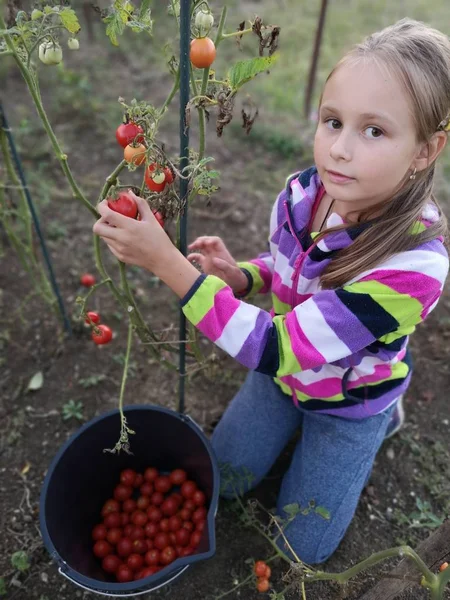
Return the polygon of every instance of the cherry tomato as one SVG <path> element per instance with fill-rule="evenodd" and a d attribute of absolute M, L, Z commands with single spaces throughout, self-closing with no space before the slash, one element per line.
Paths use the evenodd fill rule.
<path fill-rule="evenodd" d="M 175 515 L 178 509 L 178 505 L 177 501 L 173 498 L 170 497 L 165 499 L 161 506 L 161 509 L 164 515 L 170 516 Z"/>
<path fill-rule="evenodd" d="M 145 541 L 146 542 L 147 550 L 148 551 L 152 549 L 153 549 L 153 542 L 152 540 L 147 538 Z"/>
<path fill-rule="evenodd" d="M 159 527 L 157 523 L 151 521 L 146 524 L 146 525 L 144 529 L 145 535 L 149 538 L 154 538 L 154 537 L 159 530 Z"/>
<path fill-rule="evenodd" d="M 140 496 L 137 501 L 136 504 L 138 509 L 142 511 L 147 509 L 150 505 L 150 498 L 147 496 Z"/>
<path fill-rule="evenodd" d="M 141 569 L 135 573 L 135 580 L 137 580 L 141 579 L 145 577 L 145 569 Z"/>
<path fill-rule="evenodd" d="M 99 540 L 94 544 L 93 549 L 93 551 L 95 555 L 99 558 L 103 558 L 112 553 L 112 546 L 105 540 Z"/>
<path fill-rule="evenodd" d="M 175 532 L 176 540 L 176 544 L 180 546 L 186 546 L 189 544 L 190 538 L 190 532 L 186 529 L 182 527 L 183 528 L 181 528 Z"/>
<path fill-rule="evenodd" d="M 101 325 L 96 325 L 92 331 L 91 338 L 97 345 L 103 345 L 108 343 L 112 340 L 113 334 L 111 328 L 103 324 L 99 324 Z"/>
<path fill-rule="evenodd" d="M 122 484 L 118 484 L 114 490 L 114 498 L 117 500 L 122 502 L 128 499 L 132 496 L 133 490 L 131 486 L 127 486 Z"/>
<path fill-rule="evenodd" d="M 92 323 L 97 324 L 101 323 L 100 322 L 100 315 L 96 312 L 92 311 L 88 311 L 86 314 L 87 319 L 86 317 L 85 323 L 91 325 Z"/>
<path fill-rule="evenodd" d="M 108 541 L 111 545 L 116 546 L 122 537 L 122 533 L 123 533 L 121 528 L 116 527 L 109 530 L 107 534 L 107 539 Z"/>
<path fill-rule="evenodd" d="M 167 166 L 163 168 L 163 170 L 166 180 L 166 184 L 171 184 L 174 180 L 174 178 L 172 170 L 171 171 L 170 167 Z"/>
<path fill-rule="evenodd" d="M 440 565 L 439 570 L 441 572 L 447 569 L 449 565 L 449 563 L 447 562 L 445 562 Z"/>
<path fill-rule="evenodd" d="M 124 536 L 129 537 L 131 534 L 134 528 L 134 525 L 130 523 L 131 524 L 127 524 L 124 528 Z"/>
<path fill-rule="evenodd" d="M 183 508 L 188 510 L 192 512 L 191 513 L 197 508 L 193 501 L 191 499 L 187 499 L 184 501 Z"/>
<path fill-rule="evenodd" d="M 107 201 L 108 207 L 112 210 L 130 218 L 134 219 L 137 217 L 138 211 L 137 204 L 133 196 L 127 192 L 122 192 L 118 194 L 117 198 L 108 198 Z M 133 485 L 132 483 L 127 485 Z"/>
<path fill-rule="evenodd" d="M 171 472 L 169 476 L 171 481 L 173 485 L 181 486 L 187 479 L 187 475 L 185 470 L 180 469 L 176 469 Z"/>
<path fill-rule="evenodd" d="M 145 537 L 144 529 L 140 526 L 136 525 L 133 525 L 133 528 L 131 532 L 129 538 L 133 541 L 140 539 L 144 539 Z"/>
<path fill-rule="evenodd" d="M 202 533 L 198 531 L 194 531 L 191 535 L 190 540 L 190 545 L 195 548 L 199 545 L 200 542 L 202 537 Z"/>
<path fill-rule="evenodd" d="M 121 523 L 121 513 L 117 512 L 113 512 L 106 515 L 104 519 L 104 524 L 108 529 L 120 527 Z"/>
<path fill-rule="evenodd" d="M 165 532 L 169 532 L 170 529 L 169 524 L 169 519 L 167 518 L 163 518 L 159 523 L 159 527 L 160 531 Z"/>
<path fill-rule="evenodd" d="M 127 498 L 123 503 L 123 511 L 127 513 L 131 513 L 135 511 L 137 506 L 137 505 L 136 501 L 131 498 Z"/>
<path fill-rule="evenodd" d="M 107 527 L 103 524 L 98 524 L 93 528 L 92 533 L 92 539 L 96 541 L 106 539 L 107 531 Z"/>
<path fill-rule="evenodd" d="M 134 577 L 133 571 L 131 569 L 128 565 L 122 564 L 117 568 L 116 575 L 117 580 L 121 583 L 124 583 L 133 581 Z"/>
<path fill-rule="evenodd" d="M 183 497 L 187 499 L 192 498 L 193 495 L 197 489 L 197 488 L 196 484 L 192 481 L 191 480 L 187 480 L 182 484 L 181 489 L 181 493 Z"/>
<path fill-rule="evenodd" d="M 148 516 L 147 515 L 144 511 L 140 510 L 136 510 L 132 515 L 132 522 L 136 525 L 142 527 L 146 524 L 148 520 Z"/>
<path fill-rule="evenodd" d="M 145 471 L 143 476 L 145 480 L 151 483 L 155 481 L 159 476 L 159 473 L 157 469 L 152 467 L 148 467 Z"/>
<path fill-rule="evenodd" d="M 120 477 L 120 483 L 127 486 L 134 486 L 134 484 L 136 477 L 136 473 L 133 469 L 129 468 L 130 469 L 125 469 L 121 472 Z"/>
<path fill-rule="evenodd" d="M 162 215 L 159 211 L 152 210 L 153 213 L 160 226 L 164 228 L 165 221 L 163 216 Z"/>
<path fill-rule="evenodd" d="M 200 507 L 196 509 L 192 515 L 192 522 L 195 523 L 206 519 L 207 513 L 206 508 L 204 507 Z"/>
<path fill-rule="evenodd" d="M 124 512 L 120 513 L 121 521 L 120 525 L 123 527 L 129 524 L 129 514 Z"/>
<path fill-rule="evenodd" d="M 114 499 L 108 499 L 103 506 L 101 513 L 102 517 L 104 517 L 108 514 L 112 512 L 119 512 L 120 510 L 120 505 L 118 501 Z"/>
<path fill-rule="evenodd" d="M 206 502 L 206 497 L 204 493 L 200 490 L 196 490 L 192 496 L 192 500 L 196 506 L 203 506 Z"/>
<path fill-rule="evenodd" d="M 155 547 L 161 550 L 165 548 L 165 547 L 169 545 L 169 537 L 167 533 L 163 532 L 158 532 L 154 539 L 154 543 Z"/>
<path fill-rule="evenodd" d="M 151 497 L 153 493 L 153 484 L 147 481 L 143 481 L 145 482 L 140 486 L 140 492 L 142 496 L 144 496 Z"/>
<path fill-rule="evenodd" d="M 184 508 L 180 510 L 178 514 L 183 521 L 187 521 L 190 520 L 192 513 L 193 512 L 185 508 Z"/>
<path fill-rule="evenodd" d="M 132 163 L 136 165 L 136 166 L 140 166 L 145 161 L 146 155 L 146 146 L 140 144 L 136 146 L 131 145 L 127 145 L 124 150 L 124 158 L 128 163 Z"/>
<path fill-rule="evenodd" d="M 266 572 L 267 566 L 265 562 L 261 560 L 256 562 L 254 566 L 254 572 L 257 577 L 266 577 Z"/>
<path fill-rule="evenodd" d="M 175 532 L 182 528 L 182 519 L 178 516 L 174 515 L 170 517 L 169 522 L 169 527 L 170 531 Z"/>
<path fill-rule="evenodd" d="M 270 579 L 272 572 L 270 566 L 267 565 L 266 567 L 266 571 L 265 576 L 267 579 Z"/>
<path fill-rule="evenodd" d="M 140 488 L 144 481 L 143 475 L 140 473 L 139 472 L 136 476 L 134 486 L 136 488 Z"/>
<path fill-rule="evenodd" d="M 257 588 L 258 592 L 263 593 L 267 592 L 270 588 L 270 584 L 268 579 L 264 577 L 260 577 L 262 578 L 258 578 L 257 584 Z"/>
<path fill-rule="evenodd" d="M 119 557 L 113 554 L 110 554 L 103 558 L 102 565 L 103 570 L 107 572 L 107 573 L 111 573 L 114 574 L 122 563 Z"/>
<path fill-rule="evenodd" d="M 204 520 L 200 520 L 198 521 L 197 521 L 195 525 L 196 525 L 195 529 L 200 532 L 204 532 L 203 531 L 206 525 L 206 521 Z"/>
<path fill-rule="evenodd" d="M 184 521 L 182 527 L 190 532 L 192 532 L 195 528 L 194 522 L 193 524 L 192 521 Z"/>
<path fill-rule="evenodd" d="M 86 287 L 90 287 L 94 285 L 96 281 L 95 276 L 89 273 L 84 273 L 80 278 L 80 284 Z"/>
<path fill-rule="evenodd" d="M 202 8 L 200 8 L 195 17 L 195 25 L 201 35 L 207 35 L 211 29 L 214 23 L 214 19 L 213 15 Z"/>
<path fill-rule="evenodd" d="M 139 144 L 143 142 L 145 138 L 141 135 L 137 135 L 143 133 L 143 129 L 138 125 L 134 123 L 130 122 L 131 123 L 123 123 L 117 128 L 116 133 L 116 138 L 118 143 L 124 148 L 128 145 L 134 142 Z"/>
<path fill-rule="evenodd" d="M 154 549 L 150 550 L 146 553 L 144 558 L 146 563 L 150 566 L 154 566 L 159 564 L 160 558 L 160 552 L 158 549 L 154 548 Z"/>
<path fill-rule="evenodd" d="M 167 183 L 166 179 L 166 175 L 162 167 L 156 163 L 152 163 L 146 168 L 144 176 L 145 182 L 147 186 L 150 190 L 155 192 L 159 192 L 163 191 Z"/>
<path fill-rule="evenodd" d="M 164 495 L 160 492 L 156 492 L 152 494 L 150 499 L 152 504 L 156 506 L 159 506 L 163 504 L 164 500 Z"/>
<path fill-rule="evenodd" d="M 170 543 L 173 547 L 174 546 L 176 545 L 176 537 L 175 532 L 170 531 L 169 533 L 169 537 Z"/>
<path fill-rule="evenodd" d="M 150 506 L 147 510 L 147 515 L 150 521 L 157 523 L 161 522 L 162 516 L 162 511 L 156 506 Z"/>
<path fill-rule="evenodd" d="M 132 543 L 133 553 L 141 554 L 145 554 L 148 550 L 146 540 L 142 539 L 135 539 Z"/>
<path fill-rule="evenodd" d="M 194 553 L 194 548 L 190 546 L 183 548 L 180 554 L 180 556 L 185 557 L 190 555 Z"/>
<path fill-rule="evenodd" d="M 191 41 L 190 48 L 190 59 L 193 65 L 198 68 L 209 68 L 214 61 L 216 56 L 216 50 L 214 42 L 209 37 L 204 37 L 202 38 L 196 38 Z"/>
<path fill-rule="evenodd" d="M 133 549 L 133 544 L 132 540 L 128 537 L 122 537 L 119 541 L 116 548 L 118 555 L 125 558 L 131 554 Z"/>
<path fill-rule="evenodd" d="M 154 566 L 144 569 L 144 577 L 152 576 L 160 570 L 157 566 Z"/>
<path fill-rule="evenodd" d="M 142 555 L 138 554 L 130 554 L 127 559 L 126 563 L 128 567 L 134 571 L 138 571 L 143 568 L 144 563 L 144 559 Z"/>
<path fill-rule="evenodd" d="M 174 561 L 177 557 L 177 555 L 175 549 L 171 546 L 166 546 L 161 552 L 160 559 L 160 563 L 164 565 L 167 565 Z"/>

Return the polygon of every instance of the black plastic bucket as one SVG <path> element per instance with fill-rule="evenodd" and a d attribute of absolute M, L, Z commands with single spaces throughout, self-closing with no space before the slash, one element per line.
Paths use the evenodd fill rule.
<path fill-rule="evenodd" d="M 137 434 L 130 436 L 132 455 L 107 453 L 102 449 L 114 447 L 120 431 L 120 417 L 117 409 L 92 420 L 79 429 L 61 448 L 49 467 L 42 489 L 40 501 L 40 526 L 45 546 L 58 565 L 60 573 L 80 587 L 101 595 L 124 597 L 143 594 L 168 584 L 180 576 L 192 564 L 209 558 L 215 554 L 215 520 L 219 491 L 219 472 L 216 459 L 208 440 L 197 424 L 188 416 L 158 406 L 129 406 L 124 409 L 128 424 Z M 102 570 L 100 562 L 93 554 L 91 533 L 94 526 L 99 522 L 101 509 L 105 501 L 109 499 L 123 469 L 130 468 L 143 472 L 147 466 L 154 466 L 163 472 L 178 468 L 184 469 L 206 495 L 208 511 L 205 529 L 195 554 L 178 559 L 152 576 L 128 583 L 118 583 Z"/>

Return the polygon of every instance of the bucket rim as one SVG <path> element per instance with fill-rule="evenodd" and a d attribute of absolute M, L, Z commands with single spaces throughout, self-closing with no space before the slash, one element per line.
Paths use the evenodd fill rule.
<path fill-rule="evenodd" d="M 48 531 L 45 514 L 45 505 L 49 484 L 54 471 L 61 458 L 74 440 L 87 430 L 106 418 L 115 415 L 120 415 L 120 411 L 116 408 L 97 416 L 85 423 L 72 434 L 59 449 L 48 467 L 41 490 L 39 506 L 39 517 L 40 527 L 44 544 L 52 559 L 57 565 L 61 573 L 75 584 L 91 591 L 120 597 L 120 592 L 132 592 L 136 590 L 133 595 L 150 592 L 173 581 L 185 571 L 187 567 L 194 563 L 209 559 L 214 555 L 216 550 L 215 519 L 217 513 L 220 487 L 219 476 L 219 470 L 216 456 L 208 438 L 200 427 L 189 415 L 156 405 L 128 405 L 123 408 L 124 413 L 141 410 L 149 410 L 164 413 L 181 420 L 192 429 L 201 439 L 210 457 L 213 474 L 213 490 L 207 516 L 210 547 L 208 551 L 177 559 L 157 573 L 149 577 L 156 586 L 142 589 L 146 579 L 125 583 L 106 582 L 83 575 L 74 569 L 60 556 L 51 539 Z M 177 573 L 173 572 L 178 569 Z"/>

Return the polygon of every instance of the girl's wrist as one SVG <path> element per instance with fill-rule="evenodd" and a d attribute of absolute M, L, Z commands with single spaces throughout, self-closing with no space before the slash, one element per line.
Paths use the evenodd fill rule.
<path fill-rule="evenodd" d="M 201 274 L 174 245 L 172 252 L 162 264 L 161 268 L 156 269 L 153 271 L 155 275 L 169 287 L 170 287 L 175 294 L 182 298 L 186 295 Z"/>

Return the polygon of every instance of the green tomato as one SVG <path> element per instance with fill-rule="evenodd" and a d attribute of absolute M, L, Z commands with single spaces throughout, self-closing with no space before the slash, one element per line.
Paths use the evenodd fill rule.
<path fill-rule="evenodd" d="M 195 24 L 201 36 L 206 36 L 211 29 L 214 23 L 214 18 L 211 12 L 207 12 L 201 9 L 197 13 L 195 19 Z"/>
<path fill-rule="evenodd" d="M 71 50 L 78 50 L 80 46 L 79 43 L 78 39 L 74 38 L 69 38 L 68 43 L 68 48 Z"/>
<path fill-rule="evenodd" d="M 44 14 L 41 10 L 35 9 L 31 12 L 31 20 L 36 20 L 41 18 Z"/>
<path fill-rule="evenodd" d="M 55 65 L 59 64 L 62 60 L 63 53 L 61 48 L 58 43 L 48 42 L 43 42 L 39 47 L 39 53 L 38 51 L 39 58 L 44 64 L 49 65 Z"/>

